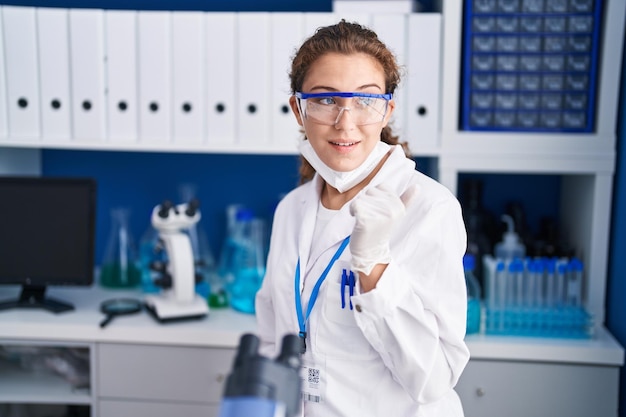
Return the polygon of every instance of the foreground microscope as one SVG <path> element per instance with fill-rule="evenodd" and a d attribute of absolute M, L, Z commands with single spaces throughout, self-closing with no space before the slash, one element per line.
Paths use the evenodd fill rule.
<path fill-rule="evenodd" d="M 158 231 L 160 240 L 167 254 L 168 263 L 151 266 L 160 273 L 160 278 L 155 280 L 155 284 L 163 289 L 162 293 L 146 296 L 145 303 L 147 309 L 159 321 L 166 321 L 199 318 L 206 316 L 209 310 L 206 300 L 195 293 L 195 284 L 201 278 L 196 276 L 193 252 L 191 242 L 186 230 L 200 220 L 199 201 L 193 198 L 188 204 L 180 204 L 175 206 L 168 200 L 154 207 L 151 218 L 152 225 Z"/>
<path fill-rule="evenodd" d="M 219 417 L 295 417 L 300 410 L 301 386 L 300 374 L 301 358 L 300 360 L 301 340 L 297 335 L 287 335 L 283 338 L 281 352 L 275 360 L 271 360 L 258 354 L 259 340 L 257 336 L 250 334 L 245 334 L 241 338 L 237 354 L 234 361 L 233 369 L 226 382 L 225 390 L 220 409 Z"/>

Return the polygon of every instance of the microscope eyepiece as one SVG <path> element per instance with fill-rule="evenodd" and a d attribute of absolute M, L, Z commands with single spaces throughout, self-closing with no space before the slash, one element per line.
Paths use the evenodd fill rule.
<path fill-rule="evenodd" d="M 280 355 L 275 360 L 294 369 L 299 370 L 301 363 L 300 355 L 301 349 L 301 340 L 299 336 L 292 334 L 288 334 L 284 336 L 282 343 Z"/>
<path fill-rule="evenodd" d="M 255 357 L 258 353 L 260 343 L 259 339 L 256 335 L 252 334 L 244 334 L 241 338 L 234 364 L 234 368 L 237 368 L 245 362 Z"/>
<path fill-rule="evenodd" d="M 165 200 L 160 206 L 158 213 L 158 216 L 163 219 L 168 218 L 170 209 L 173 207 L 173 203 L 169 200 Z"/>
<path fill-rule="evenodd" d="M 185 214 L 190 217 L 193 217 L 196 213 L 200 205 L 200 203 L 198 199 L 194 198 L 192 199 L 191 199 L 187 206 L 187 209 L 185 210 Z"/>

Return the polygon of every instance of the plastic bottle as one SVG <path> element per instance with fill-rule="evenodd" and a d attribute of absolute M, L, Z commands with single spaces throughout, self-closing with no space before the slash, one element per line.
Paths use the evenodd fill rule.
<path fill-rule="evenodd" d="M 507 225 L 507 230 L 503 235 L 503 240 L 496 244 L 494 252 L 496 258 L 508 261 L 518 258 L 524 258 L 526 253 L 525 246 L 521 242 L 518 235 L 516 234 L 513 220 L 511 216 L 504 214 L 501 218 Z"/>
<path fill-rule="evenodd" d="M 467 311 L 466 334 L 478 333 L 480 329 L 481 315 L 481 308 L 480 304 L 481 296 L 481 288 L 479 283 L 474 274 L 475 264 L 475 259 L 473 255 L 467 254 L 463 257 L 463 264 L 465 275 L 467 294 Z"/>
<path fill-rule="evenodd" d="M 232 228 L 231 235 L 227 237 L 227 241 L 224 248 L 221 273 L 226 277 L 227 287 L 231 307 L 236 310 L 251 314 L 255 313 L 255 301 L 256 293 L 260 288 L 265 272 L 264 226 L 262 219 L 254 218 L 252 210 L 241 208 L 237 211 L 236 220 Z"/>

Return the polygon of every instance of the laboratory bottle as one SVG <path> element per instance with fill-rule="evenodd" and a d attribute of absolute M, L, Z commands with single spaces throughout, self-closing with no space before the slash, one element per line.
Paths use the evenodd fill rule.
<path fill-rule="evenodd" d="M 529 228 L 526 218 L 526 214 L 522 203 L 518 201 L 509 201 L 506 205 L 505 212 L 512 220 L 515 232 L 520 242 L 525 247 L 525 255 L 529 255 L 534 245 L 534 237 Z M 523 258 L 523 255 L 519 256 Z"/>
<path fill-rule="evenodd" d="M 265 272 L 264 227 L 264 221 L 254 217 L 254 213 L 246 208 L 238 208 L 236 218 L 223 249 L 222 258 L 220 266 L 220 273 L 225 281 L 230 304 L 233 309 L 246 313 L 255 314 L 255 295 L 260 288 Z"/>
<path fill-rule="evenodd" d="M 495 257 L 506 261 L 510 261 L 516 258 L 524 258 L 526 253 L 524 244 L 520 240 L 515 230 L 515 226 L 512 217 L 504 213 L 501 218 L 507 225 L 507 230 L 503 235 L 502 241 L 496 244 L 494 251 Z"/>
<path fill-rule="evenodd" d="M 111 217 L 111 228 L 104 258 L 100 274 L 100 284 L 105 287 L 114 288 L 130 288 L 137 287 L 141 280 L 141 273 L 138 264 L 138 258 L 135 243 L 129 228 L 130 210 L 122 207 L 112 208 L 110 213 Z"/>
<path fill-rule="evenodd" d="M 467 254 L 463 258 L 463 266 L 464 270 L 467 294 L 467 311 L 466 334 L 478 333 L 480 329 L 481 315 L 481 287 L 477 279 L 474 274 L 475 266 L 475 256 Z"/>

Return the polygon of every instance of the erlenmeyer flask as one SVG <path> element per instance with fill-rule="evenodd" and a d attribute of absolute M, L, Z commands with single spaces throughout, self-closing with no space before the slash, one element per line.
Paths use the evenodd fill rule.
<path fill-rule="evenodd" d="M 130 288 L 135 287 L 140 283 L 141 273 L 137 263 L 137 252 L 134 240 L 130 232 L 129 227 L 130 209 L 118 207 L 111 210 L 111 230 L 101 270 L 100 279 L 100 284 L 105 287 L 114 288 Z"/>
<path fill-rule="evenodd" d="M 232 308 L 245 313 L 255 314 L 255 300 L 256 294 L 260 287 L 265 274 L 264 229 L 265 225 L 263 220 L 253 217 L 252 211 L 247 209 L 240 209 L 237 213 L 237 218 L 230 235 L 227 237 L 228 243 L 225 247 L 223 267 L 225 266 L 226 283 Z"/>

